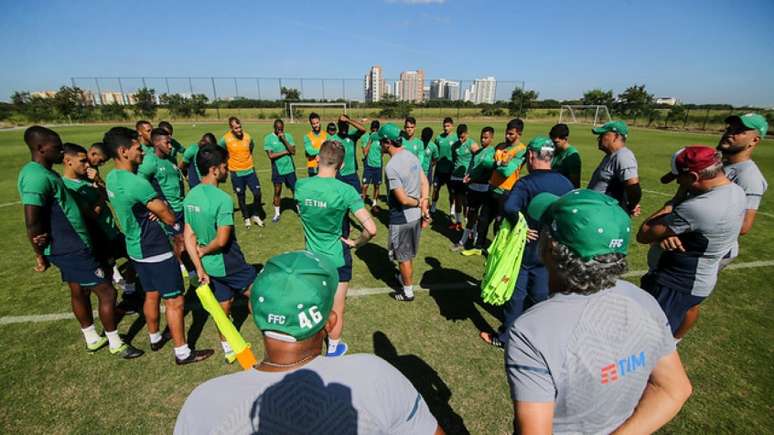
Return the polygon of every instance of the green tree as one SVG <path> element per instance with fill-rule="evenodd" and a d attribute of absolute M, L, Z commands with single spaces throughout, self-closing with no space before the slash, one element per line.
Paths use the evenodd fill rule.
<path fill-rule="evenodd" d="M 190 99 L 191 111 L 193 115 L 200 116 L 206 116 L 206 110 L 208 101 L 208 97 L 203 94 L 193 94 Z"/>
<path fill-rule="evenodd" d="M 600 89 L 593 89 L 588 91 L 584 92 L 583 96 L 581 100 L 581 104 L 586 105 L 604 105 L 609 107 L 613 107 L 614 101 L 613 90 L 604 91 Z"/>
<path fill-rule="evenodd" d="M 192 107 L 189 100 L 179 94 L 162 94 L 160 97 L 161 104 L 167 106 L 170 114 L 173 118 L 189 118 L 192 114 Z"/>
<path fill-rule="evenodd" d="M 156 116 L 157 108 L 155 94 L 155 90 L 143 87 L 134 94 L 135 102 L 133 111 L 134 110 L 135 115 L 147 119 L 152 119 Z"/>
<path fill-rule="evenodd" d="M 481 112 L 482 116 L 502 116 L 505 114 L 504 110 L 500 108 L 493 104 L 487 104 L 482 107 Z"/>
<path fill-rule="evenodd" d="M 379 117 L 395 119 L 401 119 L 410 116 L 413 107 L 409 102 L 403 101 L 398 101 L 394 95 L 387 94 L 382 97 L 380 103 L 382 108 L 378 114 Z"/>
<path fill-rule="evenodd" d="M 654 99 L 653 94 L 649 94 L 646 89 L 644 84 L 640 85 L 635 84 L 626 89 L 624 92 L 618 95 L 618 101 L 615 105 L 615 111 L 625 117 L 633 119 L 635 124 L 638 117 L 647 116 L 653 111 Z"/>
<path fill-rule="evenodd" d="M 53 99 L 53 105 L 57 112 L 62 118 L 66 118 L 70 121 L 82 121 L 88 119 L 92 116 L 94 109 L 93 105 L 86 101 L 86 94 L 82 89 L 75 86 L 71 87 L 66 86 L 62 86 L 56 93 Z"/>
<path fill-rule="evenodd" d="M 664 126 L 668 128 L 670 123 L 674 123 L 675 122 L 684 120 L 687 114 L 685 107 L 681 105 L 677 104 L 672 106 L 668 113 L 666 117 Z"/>
<path fill-rule="evenodd" d="M 300 92 L 298 89 L 292 88 L 287 88 L 283 86 L 280 93 L 283 99 L 289 101 L 295 101 L 300 100 Z"/>
<path fill-rule="evenodd" d="M 55 119 L 55 112 L 50 100 L 39 96 L 32 96 L 29 92 L 23 91 L 14 93 L 11 98 L 13 106 L 16 112 L 22 115 L 32 122 L 36 122 L 47 121 Z"/>
<path fill-rule="evenodd" d="M 513 90 L 509 107 L 509 113 L 511 116 L 526 117 L 527 113 L 539 96 L 538 92 L 534 90 L 526 90 L 517 87 Z"/>
<path fill-rule="evenodd" d="M 114 102 L 110 104 L 104 104 L 100 106 L 100 110 L 101 118 L 106 121 L 125 120 L 129 118 L 129 116 L 124 105 L 118 103 L 118 102 Z"/>

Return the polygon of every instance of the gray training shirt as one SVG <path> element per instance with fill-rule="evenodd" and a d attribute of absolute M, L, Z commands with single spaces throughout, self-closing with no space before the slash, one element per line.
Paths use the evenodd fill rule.
<path fill-rule="evenodd" d="M 666 317 L 654 298 L 631 283 L 619 279 L 615 286 L 591 295 L 569 294 L 555 294 L 547 300 L 534 306 L 517 319 L 509 330 L 506 352 L 506 370 L 513 400 L 527 402 L 555 402 L 553 433 L 609 433 L 618 427 L 631 415 L 639 401 L 652 371 L 658 361 L 675 350 L 675 343 Z"/>
<path fill-rule="evenodd" d="M 603 193 L 617 200 L 622 207 L 625 208 L 625 181 L 638 176 L 638 166 L 636 158 L 633 152 L 628 147 L 623 147 L 617 151 L 604 157 L 594 172 L 589 182 L 588 189 Z"/>
<path fill-rule="evenodd" d="M 742 162 L 725 165 L 724 168 L 726 175 L 731 181 L 740 186 L 744 190 L 747 200 L 747 209 L 758 210 L 763 195 L 767 189 L 767 183 L 760 170 L 753 160 L 747 160 Z"/>
<path fill-rule="evenodd" d="M 420 394 L 400 372 L 381 358 L 367 354 L 356 354 L 337 358 L 319 357 L 296 370 L 283 372 L 265 372 L 249 370 L 215 378 L 197 387 L 187 399 L 177 419 L 174 431 L 175 435 L 190 434 L 297 434 L 301 433 L 328 434 L 433 434 L 438 424 Z"/>
<path fill-rule="evenodd" d="M 419 207 L 405 207 L 399 204 L 392 193 L 392 190 L 402 187 L 406 194 L 411 197 L 419 199 L 421 194 L 421 183 L 420 172 L 422 171 L 420 161 L 410 152 L 404 150 L 392 156 L 385 167 L 385 173 L 390 194 L 388 195 L 389 211 L 389 224 L 403 224 L 416 221 L 421 218 L 421 211 Z"/>
<path fill-rule="evenodd" d="M 747 206 L 744 190 L 735 184 L 728 183 L 696 196 L 692 196 L 673 207 L 672 213 L 664 217 L 662 222 L 668 226 L 679 238 L 685 251 L 663 251 L 657 243 L 652 244 L 648 256 L 649 273 L 658 284 L 693 296 L 708 297 L 716 284 L 721 259 L 731 251 L 737 241 Z"/>

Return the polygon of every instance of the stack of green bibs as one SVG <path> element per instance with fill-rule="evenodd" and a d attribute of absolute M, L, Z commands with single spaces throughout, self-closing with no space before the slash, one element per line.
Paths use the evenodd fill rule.
<path fill-rule="evenodd" d="M 483 301 L 494 305 L 501 305 L 508 301 L 513 293 L 520 268 L 527 238 L 527 225 L 524 217 L 519 213 L 519 218 L 514 228 L 507 219 L 504 218 L 499 231 L 490 247 L 481 288 Z"/>

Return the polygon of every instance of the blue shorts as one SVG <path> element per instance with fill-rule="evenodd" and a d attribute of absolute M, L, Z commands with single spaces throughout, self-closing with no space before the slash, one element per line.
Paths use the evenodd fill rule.
<path fill-rule="evenodd" d="M 433 183 L 436 187 L 441 186 L 445 184 L 447 185 L 450 183 L 451 179 L 451 173 L 444 173 L 437 171 L 436 170 L 435 177 Z"/>
<path fill-rule="evenodd" d="M 351 281 L 352 275 L 352 257 L 351 248 L 342 242 L 343 251 L 343 255 L 345 264 L 337 269 L 338 273 L 339 282 L 347 282 Z"/>
<path fill-rule="evenodd" d="M 272 164 L 272 182 L 275 186 L 278 185 L 285 184 L 286 187 L 293 191 L 295 190 L 295 185 L 297 180 L 295 172 L 291 172 L 287 174 L 283 175 L 278 174 L 276 167 Z"/>
<path fill-rule="evenodd" d="M 343 175 L 337 174 L 337 179 L 346 183 L 354 187 L 359 194 L 361 191 L 361 187 L 360 180 L 357 174 L 358 173 L 354 173 L 349 175 Z"/>
<path fill-rule="evenodd" d="M 185 222 L 184 221 L 184 212 L 182 211 L 174 212 L 175 218 L 175 223 L 171 226 L 163 225 L 165 231 L 168 236 L 172 237 L 182 235 L 184 231 Z"/>
<path fill-rule="evenodd" d="M 218 302 L 224 302 L 233 299 L 237 294 L 241 294 L 251 286 L 257 274 L 256 269 L 245 263 L 245 267 L 236 272 L 227 275 L 223 277 L 210 277 L 211 287 Z"/>
<path fill-rule="evenodd" d="M 365 164 L 364 169 L 362 183 L 365 185 L 378 185 L 382 184 L 382 167 L 373 167 Z"/>
<path fill-rule="evenodd" d="M 196 185 L 200 184 L 200 178 L 193 165 L 190 165 L 188 169 L 188 176 L 189 190 L 194 188 Z"/>
<path fill-rule="evenodd" d="M 175 257 L 171 257 L 158 263 L 148 263 L 131 260 L 139 277 L 140 283 L 146 292 L 159 292 L 162 298 L 167 299 L 183 295 L 184 285 L 179 263 Z"/>
<path fill-rule="evenodd" d="M 70 253 L 65 255 L 50 255 L 46 257 L 49 262 L 57 267 L 60 271 L 62 282 L 75 283 L 85 287 L 92 287 L 107 281 L 108 279 L 103 268 L 88 249 L 84 249 L 74 253 Z"/>
<path fill-rule="evenodd" d="M 642 288 L 653 296 L 658 302 L 665 314 L 669 322 L 673 336 L 682 324 L 686 314 L 691 308 L 702 303 L 706 297 L 696 296 L 654 283 L 649 280 L 647 273 L 641 280 L 641 284 Z"/>
<path fill-rule="evenodd" d="M 93 238 L 94 245 L 93 254 L 95 258 L 103 267 L 110 266 L 112 267 L 119 258 L 128 258 L 126 247 L 125 239 L 124 235 L 119 233 L 118 237 L 112 240 L 107 240 L 104 236 Z"/>
<path fill-rule="evenodd" d="M 230 172 L 230 176 L 232 185 L 234 192 L 238 195 L 245 195 L 245 189 L 247 188 L 251 190 L 254 194 L 260 190 L 260 183 L 255 172 L 254 171 L 250 173 L 245 175 L 237 175 L 236 172 Z"/>

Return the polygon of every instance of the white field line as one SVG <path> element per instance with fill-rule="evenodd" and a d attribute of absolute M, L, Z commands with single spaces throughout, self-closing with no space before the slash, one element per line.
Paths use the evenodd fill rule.
<path fill-rule="evenodd" d="M 0 317 L 0 325 L 8 325 L 22 323 L 36 323 L 71 319 L 75 318 L 71 312 L 59 313 L 36 315 L 16 316 L 8 316 Z M 460 290 L 478 286 L 477 282 L 469 281 L 459 283 L 448 283 L 436 285 L 429 288 L 423 287 L 416 288 L 415 291 L 441 291 Z M 388 287 L 380 287 L 378 288 L 369 288 L 351 289 L 347 292 L 349 297 L 359 297 L 382 294 L 392 293 L 395 289 Z M 774 266 L 774 260 L 767 261 L 756 261 L 741 263 L 733 263 L 726 267 L 727 270 L 770 267 Z M 623 275 L 623 277 L 629 277 L 640 276 L 648 271 L 631 271 Z M 94 317 L 98 319 L 98 313 L 94 310 Z M 160 311 L 164 311 L 163 305 Z"/>
<path fill-rule="evenodd" d="M 20 204 L 20 201 L 16 201 L 12 202 L 0 204 L 0 208 L 3 208 L 12 206 Z"/>

